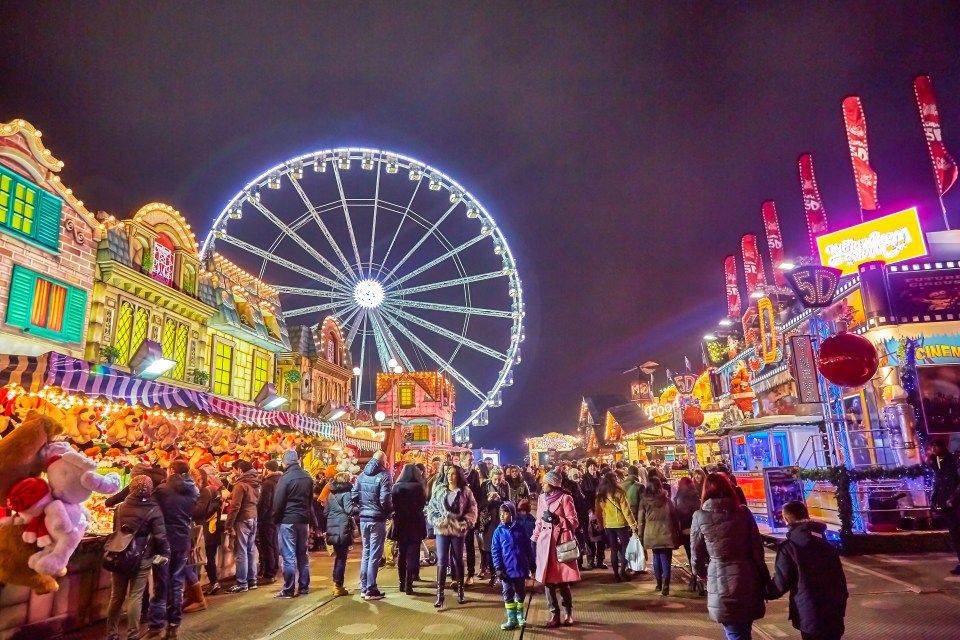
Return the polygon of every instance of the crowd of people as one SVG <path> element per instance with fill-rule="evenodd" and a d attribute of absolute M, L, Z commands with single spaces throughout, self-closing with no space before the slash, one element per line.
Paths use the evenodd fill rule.
<path fill-rule="evenodd" d="M 241 459 L 227 475 L 209 466 L 192 470 L 186 460 L 175 460 L 165 469 L 151 461 L 134 467 L 130 485 L 107 502 L 116 507 L 116 528 L 140 543 L 135 570 L 114 574 L 107 626 L 109 639 L 119 638 L 120 614 L 126 601 L 128 639 L 140 639 L 141 602 L 148 601 L 145 638 L 176 638 L 185 613 L 206 609 L 206 597 L 220 593 L 240 594 L 283 579 L 275 597 L 283 599 L 306 595 L 310 588 L 309 550 L 325 548 L 333 558 L 333 595 L 349 595 L 346 568 L 351 547 L 360 549 L 359 594 L 366 601 L 383 599 L 377 580 L 388 548 L 395 559 L 401 594 L 415 596 L 427 539 L 434 539 L 437 564 L 434 607 L 446 609 L 448 588 L 459 605 L 467 600 L 467 589 L 480 581 L 502 591 L 506 631 L 525 625 L 523 602 L 534 582 L 542 585 L 549 612 L 547 627 L 574 626 L 573 586 L 584 572 L 610 570 L 616 583 L 653 577 L 654 593 L 670 596 L 675 552 L 681 549 L 690 569 L 689 589 L 706 595 L 710 617 L 722 625 L 728 640 L 750 638 L 752 622 L 765 616 L 765 600 L 791 593 L 790 618 L 806 640 L 830 640 L 842 637 L 846 583 L 837 553 L 824 537 L 824 526 L 810 520 L 802 503 L 792 503 L 783 509 L 791 530 L 777 557 L 773 576 L 767 567 L 758 528 L 733 477 L 722 467 L 679 472 L 667 463 L 599 464 L 591 459 L 545 467 L 496 466 L 491 459 L 476 462 L 469 452 L 424 464 L 405 464 L 395 481 L 382 451 L 375 454 L 356 478 L 345 471 L 330 479 L 310 477 L 292 450 L 258 468 Z M 235 561 L 235 584 L 222 590 L 216 555 L 223 544 L 231 545 Z M 207 572 L 207 587 L 201 589 L 200 568 Z"/>

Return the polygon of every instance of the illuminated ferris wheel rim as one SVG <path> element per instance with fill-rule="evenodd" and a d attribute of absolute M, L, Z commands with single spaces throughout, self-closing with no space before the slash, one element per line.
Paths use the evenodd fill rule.
<path fill-rule="evenodd" d="M 515 260 L 506 238 L 482 203 L 460 184 L 435 167 L 404 154 L 364 147 L 341 147 L 307 153 L 284 161 L 264 171 L 244 186 L 224 207 L 213 223 L 203 242 L 200 254 L 205 259 L 219 231 L 224 228 L 232 213 L 255 196 L 259 205 L 259 190 L 270 187 L 273 180 L 279 188 L 279 179 L 286 175 L 291 182 L 302 179 L 304 169 L 313 166 L 317 172 L 325 172 L 327 163 L 337 172 L 337 166 L 348 170 L 351 162 L 359 161 L 363 170 L 373 170 L 375 162 L 378 180 L 384 164 L 388 173 L 397 173 L 401 168 L 409 171 L 411 181 L 428 179 L 430 191 L 445 189 L 450 193 L 451 207 L 444 218 L 461 202 L 467 206 L 467 217 L 481 219 L 484 226 L 479 237 L 493 237 L 496 253 L 504 258 L 502 274 L 509 279 L 509 295 L 514 299 L 510 343 L 504 364 L 493 387 L 481 398 L 474 386 L 446 362 L 442 363 L 433 354 L 429 354 L 443 372 L 457 381 L 482 402 L 454 430 L 454 434 L 472 425 L 479 426 L 487 424 L 487 408 L 501 405 L 502 388 L 513 384 L 512 367 L 520 362 L 520 342 L 524 340 L 522 288 Z M 356 265 L 359 275 L 355 274 L 345 260 L 346 272 L 341 274 L 346 278 L 354 304 L 359 309 L 372 312 L 384 304 L 384 312 L 389 305 L 386 301 L 389 291 L 404 281 L 419 274 L 417 269 L 398 280 L 393 272 L 401 265 L 395 265 L 383 282 L 375 279 L 372 274 L 374 263 L 378 268 L 377 276 L 381 276 L 386 265 L 373 262 L 371 237 L 371 253 L 369 262 L 365 263 L 360 257 L 351 227 L 351 239 L 358 261 Z M 441 220 L 427 232 L 447 247 L 453 247 L 438 229 Z M 349 223 L 348 201 L 337 176 L 341 199 Z M 469 284 L 485 276 L 465 277 L 463 286 L 467 294 L 469 308 Z M 459 273 L 465 275 L 457 250 L 450 248 Z M 463 331 L 467 346 L 476 347 L 476 342 L 465 338 L 470 316 L 467 312 Z M 424 220 L 418 213 L 413 220 L 425 228 Z M 392 313 L 403 313 L 406 320 L 416 320 L 402 311 L 392 309 Z M 309 208 L 320 215 L 300 191 Z M 363 267 L 369 264 L 369 273 L 364 278 Z M 373 200 L 378 204 L 382 202 L 376 194 Z M 416 214 L 408 204 L 407 213 Z M 423 284 L 413 289 L 427 290 Z M 413 254 L 412 249 L 400 264 Z M 450 359 L 460 350 L 459 345 Z M 450 305 L 432 305 L 436 308 Z M 297 173 L 296 180 L 290 173 Z"/>

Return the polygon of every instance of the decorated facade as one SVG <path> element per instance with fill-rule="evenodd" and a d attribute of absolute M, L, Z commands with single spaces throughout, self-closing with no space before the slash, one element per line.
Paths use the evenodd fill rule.
<path fill-rule="evenodd" d="M 40 131 L 24 120 L 14 120 L 0 126 L 0 282 L 0 320 L 3 324 L 0 334 L 0 353 L 9 354 L 37 355 L 55 349 L 77 356 L 82 356 L 94 277 L 94 259 L 102 229 L 96 219 L 61 181 L 59 174 L 64 165 L 43 144 Z"/>
<path fill-rule="evenodd" d="M 377 377 L 377 411 L 385 413 L 385 420 L 400 429 L 399 440 L 401 452 L 413 452 L 449 448 L 452 444 L 453 416 L 455 409 L 454 384 L 440 372 L 405 372 L 400 374 L 390 373 L 380 373 Z"/>
<path fill-rule="evenodd" d="M 315 328 L 301 325 L 288 327 L 291 351 L 281 352 L 278 361 L 278 391 L 290 400 L 289 409 L 303 414 L 325 417 L 348 406 L 351 397 L 352 369 L 351 357 L 338 321 L 331 315 Z"/>

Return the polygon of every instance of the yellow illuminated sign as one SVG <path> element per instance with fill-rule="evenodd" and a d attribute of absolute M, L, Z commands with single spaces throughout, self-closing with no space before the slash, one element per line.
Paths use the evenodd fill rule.
<path fill-rule="evenodd" d="M 821 236 L 816 239 L 822 265 L 840 269 L 843 275 L 856 274 L 860 264 L 877 260 L 891 264 L 927 255 L 927 250 L 916 207 Z"/>
<path fill-rule="evenodd" d="M 773 305 L 770 299 L 765 297 L 760 299 L 757 305 L 759 316 L 761 337 L 759 346 L 764 363 L 770 364 L 777 360 L 777 341 L 774 310 Z"/>

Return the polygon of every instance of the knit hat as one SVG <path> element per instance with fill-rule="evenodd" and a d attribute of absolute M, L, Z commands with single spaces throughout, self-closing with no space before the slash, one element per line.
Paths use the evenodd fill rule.
<path fill-rule="evenodd" d="M 543 482 L 550 485 L 558 488 L 562 486 L 562 480 L 560 474 L 555 471 L 551 470 L 543 476 Z"/>
<path fill-rule="evenodd" d="M 572 468 L 567 471 L 567 476 L 570 481 L 577 482 L 581 479 L 581 475 L 580 471 L 574 468 Z"/>
<path fill-rule="evenodd" d="M 288 465 L 295 464 L 299 463 L 299 457 L 296 451 L 291 449 L 284 452 L 282 459 L 283 464 Z"/>
<path fill-rule="evenodd" d="M 49 486 L 46 481 L 35 477 L 31 477 L 20 481 L 9 491 L 8 496 L 7 503 L 10 509 L 18 512 L 22 512 L 34 505 L 50 493 Z"/>
<path fill-rule="evenodd" d="M 139 499 L 144 499 L 150 497 L 154 489 L 154 485 L 152 479 L 146 475 L 138 475 L 140 476 L 133 477 L 129 485 L 129 494 Z"/>

